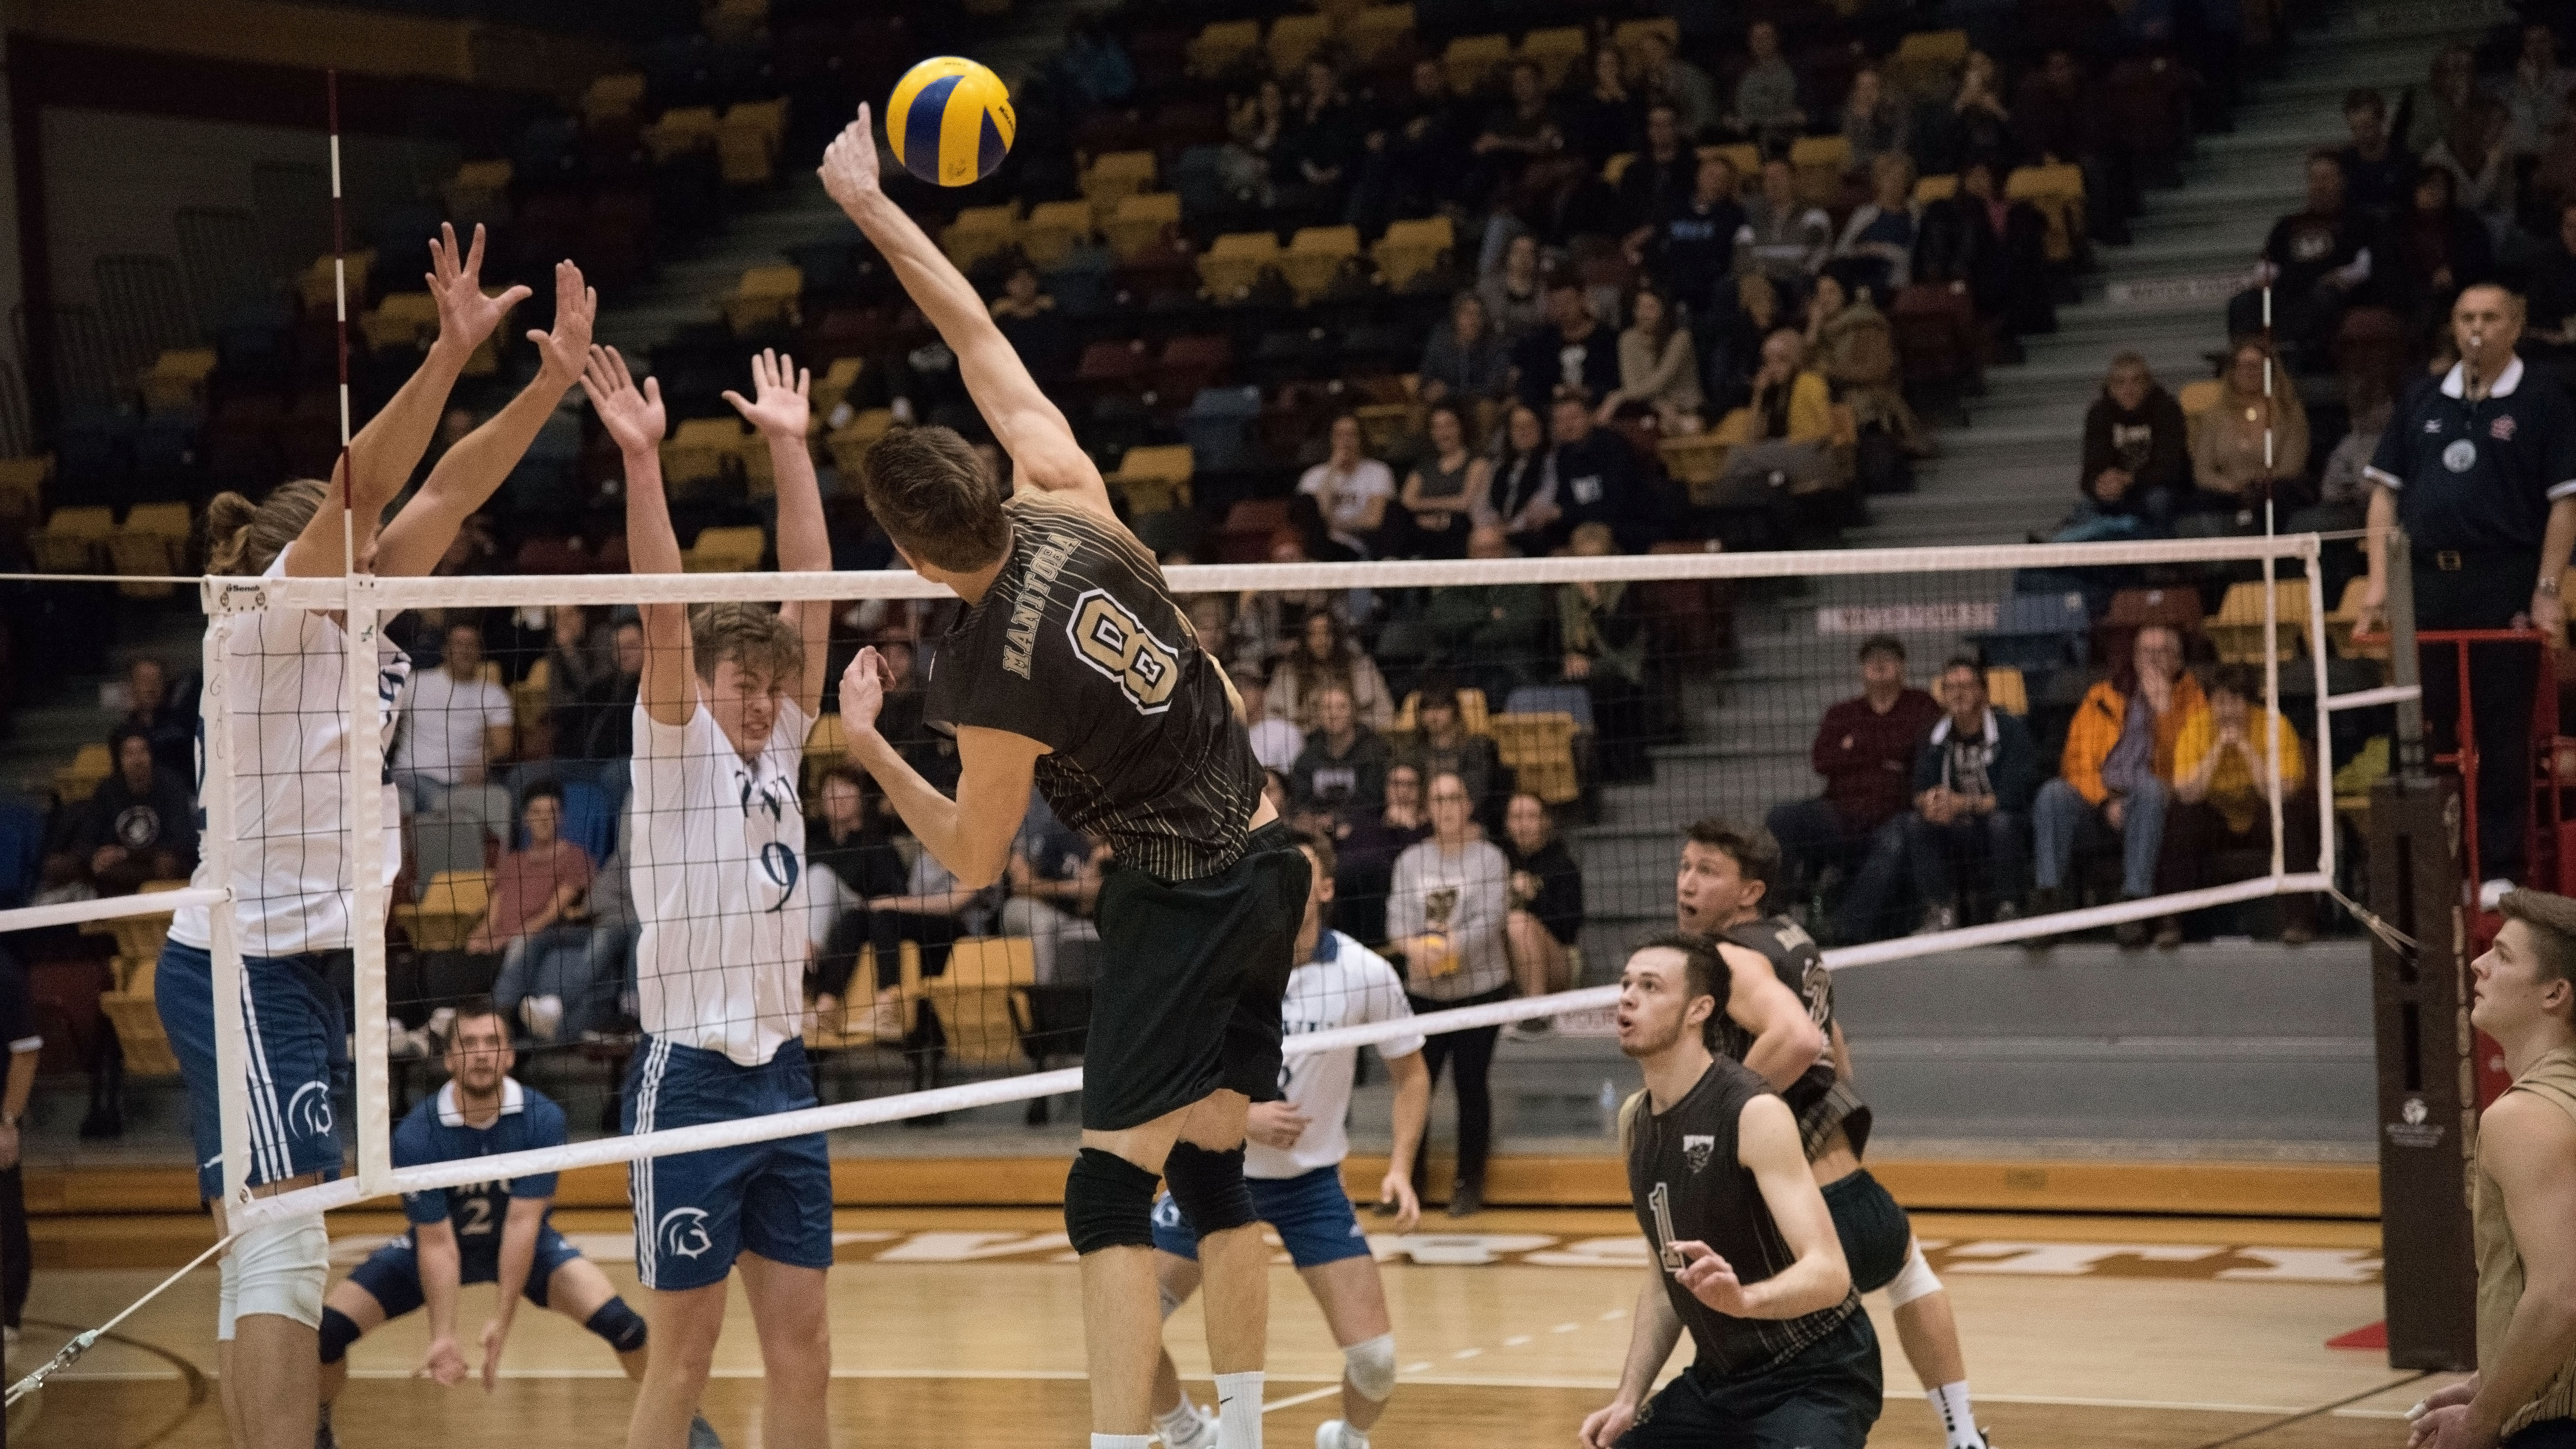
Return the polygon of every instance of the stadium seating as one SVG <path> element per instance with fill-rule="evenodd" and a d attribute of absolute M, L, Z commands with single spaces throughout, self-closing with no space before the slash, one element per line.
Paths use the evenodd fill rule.
<path fill-rule="evenodd" d="M 2260 664 L 2265 657 L 2264 633 L 2265 591 L 2261 582 L 2233 584 L 2223 597 L 2219 609 L 2206 619 L 2203 630 L 2223 662 Z M 2273 586 L 2276 647 L 2281 659 L 2294 659 L 2304 653 L 2308 634 L 2308 586 L 2305 580 L 2277 580 Z"/>

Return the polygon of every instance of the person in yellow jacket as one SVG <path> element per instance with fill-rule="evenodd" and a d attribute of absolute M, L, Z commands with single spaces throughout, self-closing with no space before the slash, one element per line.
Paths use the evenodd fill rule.
<path fill-rule="evenodd" d="M 1824 377 L 1808 368 L 1806 339 L 1795 329 L 1783 328 L 1772 332 L 1763 342 L 1761 367 L 1752 380 L 1751 405 L 1734 409 L 1720 423 L 1714 437 L 1731 445 L 1767 441 L 1826 442 L 1833 432 L 1833 413 L 1829 387 Z"/>
<path fill-rule="evenodd" d="M 2290 872 L 2314 869 L 2320 826 L 2303 744 L 2278 710 L 2256 707 L 2263 695 L 2261 674 L 2251 665 L 2229 664 L 2214 672 L 2208 691 L 2209 708 L 2185 721 L 2175 744 L 2172 783 L 2174 799 L 2166 820 L 2159 884 L 2164 890 L 2190 890 L 2267 871 L 2271 843 L 2271 734 L 2277 729 L 2284 863 Z M 2282 898 L 2284 944 L 2302 944 L 2314 934 L 2314 896 L 2302 894 Z M 2264 865 L 2254 872 L 2218 870 L 2219 851 L 2260 851 Z M 2178 917 L 2160 920 L 2154 942 L 2162 949 L 2179 945 L 2183 935 Z"/>
<path fill-rule="evenodd" d="M 2197 682 L 2184 669 L 2182 640 L 2171 628 L 2152 626 L 2139 630 L 2127 668 L 2090 689 L 2079 706 L 2061 756 L 2061 776 L 2043 785 L 2034 804 L 2034 916 L 2072 907 L 2066 880 L 2080 839 L 2106 832 L 2119 838 L 2122 847 L 2124 900 L 2152 896 L 2174 773 L 2175 746 L 2185 725 L 2208 708 Z M 2149 936 L 2145 922 L 2123 922 L 2116 930 L 2123 948 L 2143 947 Z"/>

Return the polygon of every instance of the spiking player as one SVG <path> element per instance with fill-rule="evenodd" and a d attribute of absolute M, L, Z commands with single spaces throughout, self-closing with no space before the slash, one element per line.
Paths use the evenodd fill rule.
<path fill-rule="evenodd" d="M 469 1372 L 457 1338 L 457 1293 L 462 1284 L 495 1284 L 498 1306 L 480 1335 L 482 1385 L 491 1392 L 520 1299 L 578 1323 L 609 1345 L 629 1379 L 641 1379 L 647 1357 L 648 1329 L 600 1270 L 559 1234 L 549 1222 L 557 1175 L 548 1173 L 404 1195 L 409 1231 L 379 1249 L 330 1291 L 325 1301 L 320 1332 L 323 1407 L 318 1449 L 336 1449 L 329 1408 L 347 1382 L 346 1350 L 374 1327 L 427 1306 L 432 1336 L 421 1370 L 444 1387 L 461 1383 Z M 459 1006 L 444 1059 L 451 1079 L 435 1094 L 417 1104 L 395 1131 L 392 1148 L 397 1168 L 562 1146 L 568 1139 L 561 1106 L 510 1076 L 515 1063 L 507 1021 L 488 997 Z M 714 1432 L 701 1417 L 692 1424 L 691 1449 L 722 1449 Z"/>
<path fill-rule="evenodd" d="M 347 1069 L 347 1023 L 331 979 L 348 968 L 355 900 L 350 835 L 351 728 L 344 663 L 350 640 L 339 614 L 267 608 L 236 624 L 225 663 L 235 816 L 231 880 L 214 879 L 211 848 L 193 883 L 231 888 L 250 1099 L 248 1185 L 261 1198 L 335 1177 L 343 1160 L 331 1100 Z M 439 334 L 411 379 L 350 444 L 344 479 L 288 481 L 254 506 L 239 494 L 220 494 L 207 508 L 209 574 L 249 578 L 338 578 L 348 571 L 343 528 L 353 537 L 358 566 L 380 576 L 425 576 L 506 477 L 582 370 L 597 302 L 570 261 L 557 264 L 554 330 L 528 333 L 540 355 L 539 373 L 511 403 L 447 452 L 412 499 L 379 532 L 378 523 L 422 457 L 465 363 L 529 289 L 485 297 L 478 286 L 485 237 L 478 227 L 469 253 L 443 227 L 427 282 L 440 316 Z M 234 1445 L 310 1449 L 318 1426 L 318 1332 L 328 1271 L 328 1239 L 318 1210 L 248 1227 L 223 1258 L 217 1333 L 222 1401 Z M 220 1089 L 214 1009 L 212 916 L 195 906 L 177 911 L 156 971 L 157 1006 L 187 1086 L 201 1188 L 223 1228 Z M 411 662 L 385 638 L 380 618 L 375 645 L 388 745 Z M 389 883 L 401 864 L 400 813 L 388 779 L 382 802 L 384 880 Z"/>
<path fill-rule="evenodd" d="M 867 505 L 917 574 L 952 588 L 969 607 L 938 650 L 928 687 L 931 718 L 954 728 L 962 771 L 954 801 L 927 784 L 875 730 L 886 674 L 874 650 L 862 650 L 840 684 L 851 761 L 870 772 L 923 846 L 971 890 L 1001 878 L 1034 780 L 1064 825 L 1106 841 L 1113 852 L 1096 904 L 1103 962 L 1088 1039 L 1082 1145 L 1064 1189 L 1068 1237 L 1081 1256 L 1094 1449 L 1145 1449 L 1160 1331 L 1150 1214 L 1159 1176 L 1198 1236 L 1222 1449 L 1259 1449 L 1268 1259 L 1242 1169 L 1248 1105 L 1279 1098 L 1281 1000 L 1308 891 L 1308 864 L 1267 800 L 1234 693 L 1217 661 L 1203 651 L 1149 554 L 1116 518 L 1100 474 L 958 270 L 878 186 L 878 150 L 866 106 L 823 158 L 824 186 L 885 258 L 956 357 L 972 399 L 1017 471 L 1015 495 L 953 430 L 900 428 L 873 445 L 863 468 Z"/>
<path fill-rule="evenodd" d="M 643 604 L 646 654 L 634 716 L 632 893 L 640 925 L 636 968 L 639 1018 L 646 1038 L 627 1083 L 623 1118 L 630 1133 L 750 1118 L 817 1105 L 802 1042 L 804 821 L 797 786 L 803 746 L 820 704 L 830 608 L 822 601 L 790 601 L 775 612 L 757 603 Z M 724 1320 L 727 1278 L 738 1266 L 763 1351 L 765 1441 L 776 1449 L 823 1449 L 830 1368 L 825 1279 L 832 1255 L 832 1197 L 826 1141 L 820 1133 L 634 1162 L 631 1172 L 638 1265 L 654 1345 L 627 1435 L 630 1449 L 680 1449 L 687 1437 Z M 639 390 L 614 349 L 593 349 L 584 385 L 625 462 L 630 563 L 636 575 L 679 574 L 683 564 L 663 493 L 658 451 L 666 420 L 656 381 Z M 830 552 L 807 435 L 809 377 L 767 352 L 754 360 L 756 397 L 725 396 L 766 437 L 776 481 L 780 570 L 828 571 Z"/>

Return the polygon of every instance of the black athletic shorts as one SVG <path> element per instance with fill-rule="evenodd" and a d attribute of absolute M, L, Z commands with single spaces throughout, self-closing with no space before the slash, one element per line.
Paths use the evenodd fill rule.
<path fill-rule="evenodd" d="M 1854 1311 L 1841 1326 L 1787 1362 L 1767 1371 L 1723 1381 L 1692 1367 L 1655 1395 L 1643 1408 L 1636 1423 L 1619 1442 L 1622 1449 L 1861 1449 L 1884 1404 L 1879 1347 L 1867 1313 Z"/>
<path fill-rule="evenodd" d="M 1824 1187 L 1822 1192 L 1830 1211 L 1856 1292 L 1868 1293 L 1884 1287 L 1903 1270 L 1910 1256 L 1911 1233 L 1909 1216 L 1865 1168 Z"/>
<path fill-rule="evenodd" d="M 2556 1418 L 2533 1423 L 2503 1441 L 2502 1449 L 2576 1449 L 2576 1418 Z"/>
<path fill-rule="evenodd" d="M 1284 822 L 1254 831 L 1243 855 L 1229 870 L 1177 884 L 1113 862 L 1104 875 L 1095 910 L 1101 943 L 1086 1052 L 1082 1126 L 1110 1132 L 1136 1127 L 1227 1088 L 1259 1101 L 1280 1099 L 1281 1007 L 1309 888 L 1309 865 Z"/>

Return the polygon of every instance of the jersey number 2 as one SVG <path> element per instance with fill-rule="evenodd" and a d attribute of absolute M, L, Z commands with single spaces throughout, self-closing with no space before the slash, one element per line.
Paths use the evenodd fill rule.
<path fill-rule="evenodd" d="M 477 1196 L 462 1199 L 460 1205 L 467 1219 L 457 1230 L 459 1235 L 488 1235 L 492 1230 L 492 1206 L 489 1198 Z"/>

